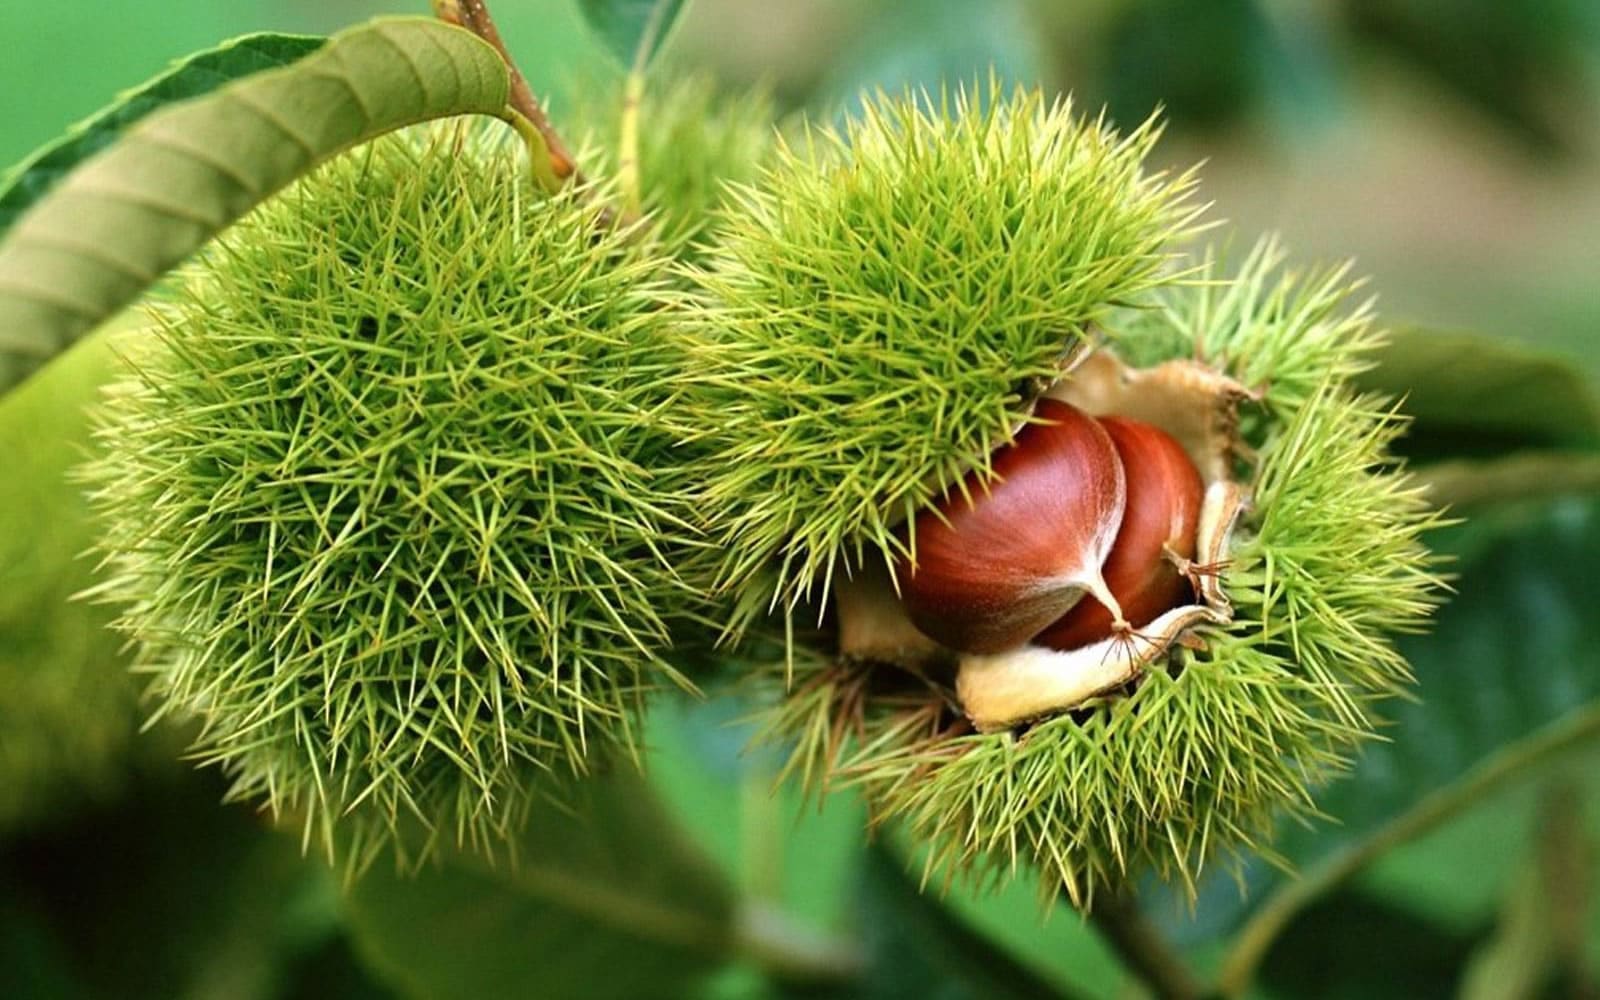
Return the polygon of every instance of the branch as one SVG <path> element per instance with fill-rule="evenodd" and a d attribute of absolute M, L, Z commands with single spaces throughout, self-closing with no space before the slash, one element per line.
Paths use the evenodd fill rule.
<path fill-rule="evenodd" d="M 631 213 L 639 212 L 642 205 L 642 193 L 639 166 L 639 112 L 644 90 L 644 80 L 642 75 L 630 72 L 625 82 L 619 129 L 619 150 L 617 174 L 625 209 Z"/>
<path fill-rule="evenodd" d="M 1427 488 L 1429 502 L 1453 512 L 1507 501 L 1539 500 L 1568 495 L 1600 495 L 1600 454 L 1554 450 L 1523 450 L 1507 456 L 1487 459 L 1456 459 L 1416 466 L 1411 471 L 1414 480 Z"/>
<path fill-rule="evenodd" d="M 1600 706 L 1592 706 L 1482 762 L 1457 781 L 1420 800 L 1407 812 L 1313 868 L 1272 895 L 1256 910 L 1236 937 L 1222 967 L 1219 984 L 1225 996 L 1240 996 L 1250 986 L 1257 968 L 1280 933 L 1305 906 L 1339 885 L 1390 849 L 1426 833 L 1543 762 L 1600 735 Z"/>
<path fill-rule="evenodd" d="M 645 75 L 652 55 L 664 26 L 666 4 L 658 1 L 653 7 L 635 50 L 633 60 L 625 81 L 619 131 L 618 180 L 627 213 L 638 214 L 642 204 L 641 182 L 639 172 L 639 116 L 645 85 Z"/>
<path fill-rule="evenodd" d="M 500 54 L 508 69 L 511 85 L 511 104 L 514 110 L 525 118 L 541 136 L 549 154 L 551 169 L 557 178 L 582 185 L 585 181 L 571 153 L 555 131 L 503 42 L 484 0 L 431 0 L 434 13 L 440 20 L 467 29 L 489 44 Z"/>
<path fill-rule="evenodd" d="M 1124 893 L 1104 893 L 1096 896 L 1088 913 L 1088 919 L 1123 961 L 1160 1000 L 1197 1000 L 1208 995 L 1208 991 L 1174 950 L 1139 910 L 1132 896 Z"/>

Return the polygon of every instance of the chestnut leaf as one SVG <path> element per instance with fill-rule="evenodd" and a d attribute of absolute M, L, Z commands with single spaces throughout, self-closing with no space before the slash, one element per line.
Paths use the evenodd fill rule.
<path fill-rule="evenodd" d="M 492 867 L 474 856 L 457 853 L 411 878 L 378 864 L 351 888 L 346 903 L 347 919 L 359 951 L 378 975 L 411 994 L 442 998 L 548 997 L 597 999 L 676 995 L 731 956 L 735 933 L 733 896 L 720 872 L 675 828 L 644 780 L 624 762 L 613 771 L 562 790 L 563 806 L 535 809 L 525 829 L 517 860 Z"/>
<path fill-rule="evenodd" d="M 866 851 L 859 881 L 856 917 L 867 958 L 866 970 L 857 982 L 831 992 L 794 994 L 832 1000 L 918 1000 L 935 996 L 947 1000 L 1039 1000 L 1052 997 L 1071 998 L 1088 995 L 1044 976 L 968 925 L 932 887 L 921 887 L 890 848 L 880 845 Z"/>
<path fill-rule="evenodd" d="M 1403 398 L 1402 410 L 1414 421 L 1407 436 L 1396 444 L 1397 451 L 1417 461 L 1499 456 L 1527 449 L 1600 449 L 1600 395 L 1579 366 L 1558 354 L 1541 351 L 1498 336 L 1407 328 L 1395 331 L 1391 340 L 1373 352 L 1374 366 L 1356 378 L 1361 388 Z"/>
<path fill-rule="evenodd" d="M 579 6 L 584 19 L 612 55 L 624 66 L 640 71 L 648 67 L 666 40 L 683 9 L 684 0 L 580 0 Z"/>
<path fill-rule="evenodd" d="M 87 160 L 34 205 L 0 239 L 0 392 L 7 390 L 146 289 L 221 230 L 298 177 L 339 152 L 407 124 L 462 114 L 505 115 L 510 86 L 507 67 L 496 51 L 465 30 L 424 18 L 383 19 L 339 33 L 318 51 L 290 65 L 245 77 L 202 97 L 168 107 L 139 121 L 109 148 Z"/>
<path fill-rule="evenodd" d="M 192 54 L 138 87 L 121 94 L 110 104 L 9 169 L 0 179 L 0 234 L 4 233 L 18 218 L 82 162 L 107 147 L 140 120 L 170 104 L 202 96 L 238 78 L 293 63 L 324 45 L 325 37 L 271 33 L 256 33 L 233 39 L 213 48 Z"/>

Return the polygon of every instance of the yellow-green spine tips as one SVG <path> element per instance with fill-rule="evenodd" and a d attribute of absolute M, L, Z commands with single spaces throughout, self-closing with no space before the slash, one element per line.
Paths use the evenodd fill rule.
<path fill-rule="evenodd" d="M 163 334 L 104 408 L 105 455 L 91 471 L 125 617 L 164 710 L 199 717 L 202 755 L 233 774 L 238 796 L 261 799 L 362 860 L 408 825 L 422 827 L 424 847 L 454 839 L 491 851 L 527 806 L 532 773 L 583 768 L 588 756 L 631 743 L 640 700 L 651 687 L 682 680 L 663 660 L 671 619 L 696 601 L 671 564 L 674 543 L 689 536 L 671 462 L 677 434 L 664 424 L 678 371 L 659 294 L 663 265 L 645 242 L 605 224 L 593 191 L 534 192 L 514 148 L 464 125 L 386 137 L 327 166 L 241 225 L 193 273 L 176 303 L 159 311 Z"/>
<path fill-rule="evenodd" d="M 1392 636 L 1424 625 L 1441 592 L 1421 534 L 1439 521 L 1387 452 L 1401 425 L 1386 402 L 1354 394 L 1345 381 L 1378 338 L 1340 273 L 1282 274 L 1276 246 L 1264 242 L 1230 275 L 1206 264 L 1197 282 L 1173 286 L 1102 319 L 1103 340 L 1123 359 L 1138 359 L 1091 408 L 1124 415 L 1150 408 L 1173 365 L 1192 366 L 1195 379 L 1237 387 L 1223 423 L 1190 422 L 1200 442 L 1219 429 L 1229 447 L 1190 453 L 1213 491 L 1225 486 L 1247 501 L 1217 520 L 1232 529 L 1196 546 L 1213 565 L 1195 588 L 1203 601 L 1172 643 L 1089 698 L 985 717 L 972 687 L 981 664 L 921 646 L 886 628 L 862 657 L 835 653 L 862 629 L 842 613 L 802 639 L 802 648 L 764 675 L 775 699 L 768 733 L 794 741 L 793 768 L 811 778 L 857 783 L 878 816 L 905 820 L 934 863 L 956 872 L 1026 861 L 1040 869 L 1046 894 L 1065 891 L 1078 901 L 1145 868 L 1187 883 L 1210 857 L 1262 845 L 1283 816 L 1311 813 L 1314 792 L 1374 730 L 1373 706 L 1403 687 L 1409 675 Z M 1006 677 L 1077 664 L 1073 657 L 1027 645 L 1013 653 Z M 1069 371 L 1049 395 L 1089 402 Z M 1103 349 L 1075 373 L 1088 377 Z M 894 617 L 874 604 L 874 624 Z"/>
<path fill-rule="evenodd" d="M 1174 241 L 1191 227 L 1190 178 L 1147 175 L 1142 161 L 1157 133 L 1151 124 L 1123 136 L 1031 91 L 990 89 L 981 95 L 868 99 L 861 117 L 840 129 L 817 129 L 785 149 L 755 183 L 740 190 L 704 266 L 694 273 L 703 301 L 700 369 L 708 374 L 701 402 L 720 430 L 707 461 L 704 509 L 726 554 L 720 576 L 739 596 L 736 630 L 774 605 L 786 608 L 823 594 L 852 567 L 900 554 L 893 528 L 970 471 L 1028 415 L 1034 397 L 1089 340 L 1095 324 L 1114 306 L 1166 280 Z"/>

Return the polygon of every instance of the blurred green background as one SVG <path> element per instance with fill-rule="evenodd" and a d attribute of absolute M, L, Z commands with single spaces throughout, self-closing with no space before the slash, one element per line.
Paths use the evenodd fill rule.
<path fill-rule="evenodd" d="M 1002 75 L 1073 95 L 1130 126 L 1161 104 L 1170 121 L 1158 157 L 1175 167 L 1206 159 L 1201 192 L 1240 231 L 1239 242 L 1272 229 L 1306 262 L 1354 257 L 1387 322 L 1436 328 L 1462 328 L 1548 347 L 1600 377 L 1600 4 L 1593 0 L 692 0 L 669 50 L 672 62 L 711 71 L 729 86 L 772 86 L 782 105 L 827 119 L 847 109 L 859 89 Z M 98 792 L 78 810 L 0 840 L 0 993 L 14 996 L 387 996 L 356 960 L 329 875 L 295 862 L 289 840 L 263 838 L 244 810 L 211 806 L 225 790 L 217 776 L 129 764 L 133 793 Z M 16 160 L 175 58 L 248 30 L 326 32 L 379 13 L 425 12 L 376 0 L 59 0 L 0 4 L 0 165 Z M 1373 963 L 1391 990 L 1405 986 L 1402 967 L 1425 986 L 1453 976 L 1490 939 L 1511 889 L 1534 861 L 1539 811 L 1571 808 L 1562 788 L 1590 791 L 1586 822 L 1600 831 L 1594 755 L 1568 766 L 1573 784 L 1531 785 L 1392 855 L 1326 906 L 1326 923 L 1314 911 L 1281 954 L 1370 947 L 1374 934 L 1408 942 L 1393 968 Z M 861 881 L 860 809 L 847 798 L 820 813 L 767 795 L 773 761 L 740 754 L 737 706 L 669 707 L 651 723 L 656 783 L 684 822 L 741 888 L 823 928 L 850 928 Z M 1100 996 L 1120 988 L 1119 974 L 1099 941 L 1068 913 L 1042 926 L 1026 884 L 982 901 L 958 893 L 948 901 L 966 924 L 1001 943 L 1027 969 Z M 559 126 L 577 83 L 608 71 L 572 0 L 495 0 L 503 34 Z M 1482 548 L 1509 538 L 1511 520 L 1582 524 L 1593 536 L 1592 503 L 1508 516 Z M 1373 996 L 1374 979 L 1310 993 L 1293 966 L 1268 989 L 1282 996 Z M 710 996 L 770 995 L 750 969 L 735 969 L 707 986 Z M 935 995 L 903 955 L 900 988 L 872 995 Z M 14 431 L 35 438 L 50 431 L 49 416 L 13 417 Z M 46 502 L 0 491 L 0 509 L 44 511 Z M 1591 629 L 1600 621 L 1593 594 L 1567 594 Z M 1600 962 L 1600 907 L 1588 908 L 1590 961 Z"/>
<path fill-rule="evenodd" d="M 1173 165 L 1208 159 L 1203 192 L 1245 233 L 1280 231 L 1302 259 L 1355 257 L 1390 321 L 1494 331 L 1559 348 L 1600 371 L 1600 240 L 1600 4 L 1588 0 L 1103 0 L 784 0 L 692 0 L 671 50 L 678 62 L 712 69 L 731 85 L 760 80 L 774 85 L 785 103 L 826 115 L 863 86 L 970 79 L 994 66 L 1007 76 L 1070 92 L 1130 123 L 1161 103 L 1174 125 L 1161 153 Z M 379 13 L 427 9 L 372 0 L 66 0 L 49 4 L 13 2 L 0 6 L 0 163 L 9 163 L 178 56 L 235 34 L 256 30 L 324 32 Z M 554 96 L 558 123 L 563 92 L 594 70 L 599 55 L 571 0 L 500 0 L 494 8 L 509 42 L 538 91 Z"/>

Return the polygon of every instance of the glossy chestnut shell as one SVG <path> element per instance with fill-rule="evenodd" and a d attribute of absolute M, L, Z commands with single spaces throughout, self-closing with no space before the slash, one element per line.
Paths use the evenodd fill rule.
<path fill-rule="evenodd" d="M 1202 477 L 1180 444 L 1169 434 L 1150 424 L 1123 417 L 1110 416 L 1099 419 L 1112 440 L 1124 470 L 1126 493 L 1124 513 L 1117 537 L 1102 573 L 1129 626 L 1137 630 L 1174 607 L 1195 600 L 1193 589 L 1179 564 L 1194 559 L 1199 515 L 1204 493 Z M 1098 601 L 1081 601 L 1032 640 L 1037 644 L 1068 652 L 1114 635 L 1113 613 Z"/>
<path fill-rule="evenodd" d="M 975 470 L 937 505 L 920 513 L 911 524 L 908 541 L 914 546 L 914 561 L 902 560 L 896 569 L 907 613 L 918 629 L 948 648 L 966 653 L 992 653 L 1018 647 L 1056 621 L 1090 592 L 1109 599 L 1101 573 L 1121 524 L 1126 492 L 1123 466 L 1109 433 L 1096 420 L 1071 404 L 1044 398 L 1035 409 L 1035 418 L 991 456 L 992 479 Z"/>

